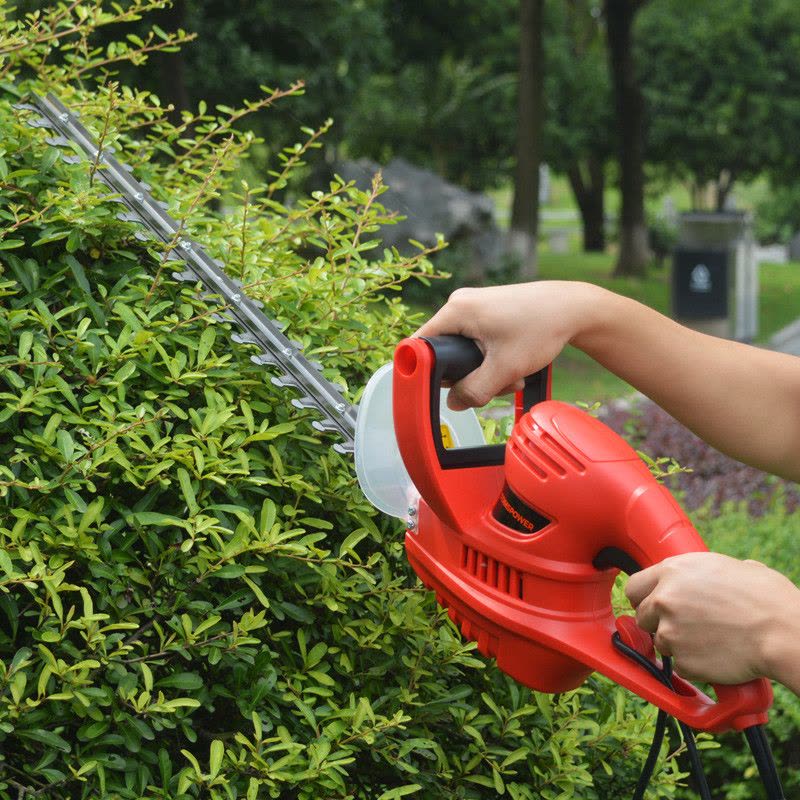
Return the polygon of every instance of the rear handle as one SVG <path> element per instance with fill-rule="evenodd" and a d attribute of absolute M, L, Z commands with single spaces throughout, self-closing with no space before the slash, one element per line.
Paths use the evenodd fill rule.
<path fill-rule="evenodd" d="M 434 357 L 430 402 L 431 426 L 436 450 L 440 465 L 445 469 L 487 466 L 494 466 L 504 463 L 505 445 L 489 445 L 478 447 L 446 449 L 442 440 L 440 424 L 440 392 L 443 382 L 457 382 L 479 367 L 485 357 L 474 340 L 462 336 L 448 335 L 435 337 L 423 337 L 433 351 Z M 516 419 L 536 403 L 549 399 L 551 364 L 539 371 L 525 378 L 525 389 L 517 395 Z"/>

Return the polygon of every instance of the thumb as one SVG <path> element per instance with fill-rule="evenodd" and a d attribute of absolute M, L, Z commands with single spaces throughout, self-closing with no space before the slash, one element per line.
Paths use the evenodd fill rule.
<path fill-rule="evenodd" d="M 657 564 L 632 575 L 631 575 L 625 587 L 625 593 L 633 608 L 637 608 L 642 601 L 655 589 L 661 577 L 661 564 Z"/>
<path fill-rule="evenodd" d="M 480 366 L 461 380 L 453 384 L 448 395 L 447 405 L 451 409 L 457 411 L 473 407 L 480 407 L 485 405 L 511 382 L 507 378 L 499 377 L 488 358 Z"/>

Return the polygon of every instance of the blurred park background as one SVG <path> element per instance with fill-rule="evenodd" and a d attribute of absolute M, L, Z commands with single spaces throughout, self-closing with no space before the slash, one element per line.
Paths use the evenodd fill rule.
<path fill-rule="evenodd" d="M 236 2 L 179 0 L 155 16 L 166 31 L 184 29 L 198 35 L 175 52 L 154 54 L 135 79 L 174 106 L 174 118 L 202 102 L 230 107 L 258 95 L 261 86 L 305 85 L 305 94 L 245 122 L 263 136 L 244 172 L 262 175 L 276 154 L 296 140 L 301 127 L 326 128 L 323 147 L 299 177 L 306 191 L 335 173 L 367 186 L 374 171 L 381 170 L 390 192 L 381 199 L 406 220 L 382 231 L 385 243 L 402 247 L 407 238 L 433 245 L 437 231 L 451 244 L 434 262 L 451 278 L 405 291 L 408 302 L 424 313 L 437 306 L 455 286 L 543 277 L 582 279 L 604 284 L 670 313 L 670 268 L 682 211 L 742 212 L 749 217 L 759 275 L 757 342 L 766 343 L 800 313 L 800 271 L 800 152 L 796 136 L 800 125 L 800 6 L 792 0 L 704 0 L 688 3 L 683 0 L 445 0 L 436 3 L 413 0 L 251 0 Z M 558 392 L 602 401 L 621 392 L 624 386 L 574 353 L 566 354 L 556 374 Z"/>
<path fill-rule="evenodd" d="M 527 691 L 478 658 L 409 570 L 397 522 L 373 510 L 356 486 L 351 463 L 335 453 L 242 346 L 233 346 L 203 295 L 162 275 L 162 251 L 139 238 L 93 177 L 99 163 L 66 163 L 19 102 L 30 91 L 55 93 L 152 188 L 153 195 L 350 391 L 352 400 L 393 347 L 458 286 L 547 278 L 589 280 L 676 315 L 680 261 L 705 247 L 712 260 L 691 262 L 685 277 L 703 293 L 721 251 L 727 266 L 721 307 L 687 321 L 766 347 L 797 348 L 800 284 L 800 3 L 791 0 L 176 0 L 0 2 L 0 579 L 0 798 L 250 798 L 380 800 L 498 797 L 597 800 L 630 794 L 652 734 L 652 715 L 629 694 L 595 675 L 578 691 L 553 697 Z M 587 404 L 640 450 L 678 496 L 712 549 L 767 563 L 800 582 L 800 521 L 797 488 L 717 454 L 579 352 L 567 351 L 554 368 L 555 397 Z M 757 800 L 762 790 L 740 739 L 730 734 L 720 750 L 702 742 L 716 800 Z M 779 686 L 769 732 L 790 797 L 800 791 L 800 700 Z M 695 796 L 680 743 L 664 752 L 651 795 L 683 799 Z M 722 221 L 736 230 L 725 243 L 697 232 Z M 388 190 L 377 198 L 395 217 L 388 220 L 368 188 L 379 171 Z"/>

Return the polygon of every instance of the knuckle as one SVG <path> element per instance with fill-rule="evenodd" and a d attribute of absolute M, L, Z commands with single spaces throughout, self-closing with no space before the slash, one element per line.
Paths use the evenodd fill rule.
<path fill-rule="evenodd" d="M 468 287 L 461 287 L 450 293 L 448 300 L 449 303 L 460 304 L 468 302 L 475 293 L 475 289 Z"/>
<path fill-rule="evenodd" d="M 671 655 L 674 642 L 673 632 L 670 627 L 661 623 L 654 635 L 654 644 L 657 650 L 664 655 Z"/>
<path fill-rule="evenodd" d="M 458 387 L 457 392 L 457 398 L 470 407 L 479 407 L 485 405 L 492 397 L 485 397 L 485 392 L 477 388 L 469 386 Z"/>

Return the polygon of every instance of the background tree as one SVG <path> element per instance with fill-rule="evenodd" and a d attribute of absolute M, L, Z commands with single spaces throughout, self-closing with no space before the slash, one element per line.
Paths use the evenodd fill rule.
<path fill-rule="evenodd" d="M 557 172 L 567 176 L 581 216 L 584 251 L 600 252 L 605 251 L 605 192 L 608 163 L 614 153 L 613 106 L 599 0 L 570 0 L 564 3 L 550 4 L 548 8 L 548 26 L 545 44 L 547 71 L 545 78 L 545 161 Z"/>
<path fill-rule="evenodd" d="M 398 155 L 471 189 L 484 189 L 506 181 L 513 168 L 518 29 L 517 4 L 511 0 L 469 0 L 428 3 L 398 0 L 388 11 L 387 31 L 390 38 L 388 61 L 390 66 L 369 76 L 357 94 L 352 117 L 344 121 L 345 150 L 353 156 L 367 156 L 383 163 Z"/>
<path fill-rule="evenodd" d="M 639 276 L 644 275 L 650 256 L 644 204 L 644 100 L 636 70 L 633 45 L 635 16 L 648 0 L 605 0 L 604 7 L 607 29 L 609 58 L 614 96 L 618 142 L 619 174 L 621 201 L 619 224 L 619 253 L 614 271 L 616 275 Z"/>
<path fill-rule="evenodd" d="M 723 209 L 736 180 L 752 180 L 769 169 L 773 174 L 782 173 L 796 150 L 796 133 L 800 118 L 800 68 L 796 54 L 800 29 L 800 9 L 795 2 L 756 3 L 751 0 L 703 0 L 694 4 L 689 12 L 679 0 L 659 0 L 642 12 L 636 34 L 642 82 L 648 106 L 648 155 L 673 176 L 684 178 L 690 185 L 695 208 Z"/>
<path fill-rule="evenodd" d="M 517 138 L 514 177 L 514 191 L 510 225 L 512 249 L 520 260 L 520 278 L 531 279 L 536 275 L 536 246 L 539 218 L 539 172 L 543 148 L 542 142 L 544 105 L 543 98 L 545 62 L 543 44 L 544 0 L 521 0 L 519 8 L 519 59 L 517 97 Z"/>

